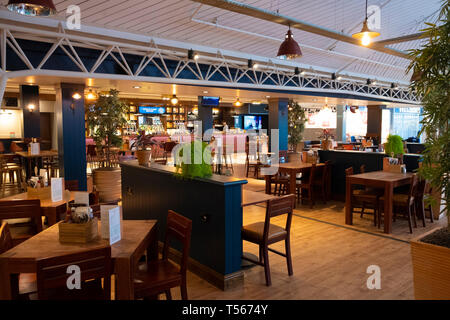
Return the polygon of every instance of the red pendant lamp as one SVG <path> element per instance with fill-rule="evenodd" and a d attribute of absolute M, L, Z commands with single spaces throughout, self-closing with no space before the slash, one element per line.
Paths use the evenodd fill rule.
<path fill-rule="evenodd" d="M 23 15 L 36 16 L 47 16 L 51 15 L 56 14 L 56 9 L 54 4 L 52 0 L 9 0 L 7 6 L 10 11 L 18 13 Z"/>
<path fill-rule="evenodd" d="M 286 59 L 288 60 L 297 58 L 302 56 L 302 53 L 300 48 L 297 42 L 293 39 L 293 35 L 291 31 L 289 25 L 289 29 L 286 34 L 285 39 L 282 44 L 281 44 L 278 52 L 277 57 L 281 59 Z"/>

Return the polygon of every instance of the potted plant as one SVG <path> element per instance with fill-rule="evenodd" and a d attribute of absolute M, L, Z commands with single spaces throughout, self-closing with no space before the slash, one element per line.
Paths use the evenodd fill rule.
<path fill-rule="evenodd" d="M 141 130 L 135 142 L 132 144 L 131 149 L 136 149 L 136 156 L 138 160 L 139 165 L 148 165 L 151 156 L 152 150 L 148 148 L 156 144 L 156 142 L 151 138 L 154 138 L 150 135 L 146 135 L 144 130 Z"/>
<path fill-rule="evenodd" d="M 179 177 L 188 179 L 199 178 L 204 178 L 212 176 L 211 157 L 212 157 L 211 148 L 206 142 L 197 141 L 193 141 L 193 142 L 185 144 L 180 145 L 180 148 L 178 152 L 175 152 L 175 158 L 176 168 L 175 175 Z M 190 156 L 186 156 L 183 152 L 190 152 Z M 195 163 L 197 159 L 199 160 L 201 159 L 200 163 Z"/>
<path fill-rule="evenodd" d="M 384 145 L 384 149 L 386 154 L 391 156 L 392 157 L 401 157 L 404 153 L 404 146 L 403 141 L 401 137 L 397 135 L 390 135 L 387 137 L 387 141 Z"/>
<path fill-rule="evenodd" d="M 450 0 L 445 0 L 443 4 L 437 24 L 427 23 L 428 27 L 424 30 L 424 37 L 429 40 L 422 47 L 411 52 L 412 61 L 407 71 L 413 70 L 413 76 L 411 88 L 421 99 L 423 108 L 422 129 L 421 133 L 426 133 L 425 149 L 422 155 L 422 164 L 419 169 L 419 175 L 429 183 L 434 190 L 440 190 L 441 197 L 437 200 L 430 197 L 429 201 L 437 203 L 442 208 L 441 212 L 448 212 L 450 200 L 450 134 L 449 129 L 450 107 L 450 72 L 449 68 L 450 62 L 449 40 L 450 28 Z M 411 242 L 411 250 L 413 266 L 415 295 L 416 299 L 450 299 L 450 220 L 448 226 L 433 230 L 428 234 Z"/>
<path fill-rule="evenodd" d="M 128 106 L 118 98 L 119 91 L 111 89 L 108 94 L 100 94 L 96 102 L 86 106 L 86 111 L 88 127 L 90 128 L 94 139 L 97 145 L 102 146 L 104 151 L 104 161 L 101 162 L 100 167 L 93 171 L 95 189 L 99 192 L 100 201 L 104 202 L 116 200 L 121 198 L 121 175 L 120 168 L 115 166 L 111 149 L 122 145 L 122 138 L 120 134 L 120 130 L 127 122 L 125 115 L 128 110 Z"/>
<path fill-rule="evenodd" d="M 295 153 L 297 152 L 297 148 L 298 144 L 302 141 L 303 136 L 302 136 L 305 126 L 306 118 L 306 114 L 304 109 L 295 101 L 291 100 L 289 103 L 288 114 L 288 141 L 291 147 L 291 150 Z"/>
<path fill-rule="evenodd" d="M 325 150 L 330 150 L 332 147 L 332 139 L 334 139 L 334 137 L 328 129 L 323 129 L 322 135 L 319 136 L 319 139 L 322 139 L 321 144 L 322 149 Z"/>

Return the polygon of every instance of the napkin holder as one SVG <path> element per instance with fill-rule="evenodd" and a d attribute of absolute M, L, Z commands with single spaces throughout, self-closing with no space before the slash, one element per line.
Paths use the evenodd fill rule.
<path fill-rule="evenodd" d="M 74 223 L 69 220 L 64 221 L 58 224 L 59 230 L 59 241 L 63 243 L 87 243 L 92 241 L 98 238 L 98 218 L 94 217 L 94 218 L 85 223 Z"/>

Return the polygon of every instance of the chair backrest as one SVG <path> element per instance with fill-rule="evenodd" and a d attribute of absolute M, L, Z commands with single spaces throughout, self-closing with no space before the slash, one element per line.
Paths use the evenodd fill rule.
<path fill-rule="evenodd" d="M 170 242 L 174 239 L 182 244 L 182 256 L 180 266 L 180 274 L 185 275 L 186 273 L 190 247 L 192 226 L 192 221 L 189 219 L 169 209 L 167 217 L 167 221 L 164 244 L 163 251 L 163 259 L 168 259 L 169 248 L 170 246 Z"/>
<path fill-rule="evenodd" d="M 353 167 L 348 167 L 350 168 L 345 169 L 345 173 L 346 177 L 350 175 L 353 175 L 354 174 Z"/>
<path fill-rule="evenodd" d="M 418 179 L 417 186 L 416 185 L 415 195 L 414 195 L 419 201 L 423 200 L 424 195 L 425 193 L 427 182 L 425 179 Z"/>
<path fill-rule="evenodd" d="M 364 164 L 360 166 L 360 173 L 365 173 L 366 166 Z"/>
<path fill-rule="evenodd" d="M 50 298 L 72 299 L 76 298 L 83 299 L 80 295 L 76 295 L 78 290 L 76 289 L 71 290 L 67 289 L 67 280 L 72 274 L 68 268 L 73 265 L 79 267 L 80 273 L 80 282 L 93 279 L 104 279 L 103 299 L 110 300 L 111 296 L 111 246 L 72 254 L 49 258 L 41 259 L 37 261 L 37 291 L 39 300 L 45 300 Z M 59 297 L 55 297 L 49 296 L 49 290 L 56 289 L 62 290 L 64 294 Z M 83 289 L 83 283 L 81 283 L 81 289 Z M 85 300 L 90 297 L 84 297 Z"/>
<path fill-rule="evenodd" d="M 408 194 L 408 201 L 410 201 L 410 200 L 416 193 L 418 181 L 418 177 L 416 173 L 414 173 L 411 178 L 410 188 Z"/>
<path fill-rule="evenodd" d="M 13 247 L 13 245 L 10 230 L 7 222 L 3 222 L 0 227 L 0 254 L 1 254 L 7 251 Z"/>
<path fill-rule="evenodd" d="M 164 143 L 164 150 L 167 154 L 168 153 L 172 152 L 173 148 L 177 145 L 177 142 L 173 141 L 169 141 Z"/>
<path fill-rule="evenodd" d="M 96 156 L 97 154 L 96 149 L 96 145 L 88 145 L 87 148 L 87 154 L 90 156 Z"/>
<path fill-rule="evenodd" d="M 329 160 L 325 161 L 323 172 L 322 181 L 322 182 L 324 185 L 326 184 L 331 173 L 331 162 L 332 161 Z"/>
<path fill-rule="evenodd" d="M 42 215 L 39 198 L 34 200 L 0 200 L 0 221 L 6 219 L 26 218 L 30 218 L 34 221 L 35 225 L 35 233 L 38 233 L 42 231 Z"/>
<path fill-rule="evenodd" d="M 66 190 L 73 191 L 78 191 L 79 189 L 78 184 L 78 180 L 64 180 L 65 188 Z"/>
<path fill-rule="evenodd" d="M 285 229 L 289 235 L 291 225 L 292 217 L 293 210 L 295 206 L 295 195 L 290 194 L 288 195 L 282 196 L 275 199 L 270 200 L 267 205 L 266 212 L 263 235 L 263 239 L 266 241 L 268 238 L 269 233 L 270 219 L 274 217 L 282 215 L 287 214 L 286 225 Z"/>
<path fill-rule="evenodd" d="M 316 173 L 316 165 L 314 162 L 311 166 L 310 170 L 309 171 L 309 179 L 308 184 L 312 184 L 314 180 Z"/>

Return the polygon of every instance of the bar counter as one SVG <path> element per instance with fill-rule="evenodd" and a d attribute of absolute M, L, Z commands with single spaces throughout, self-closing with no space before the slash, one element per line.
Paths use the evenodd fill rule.
<path fill-rule="evenodd" d="M 320 162 L 331 161 L 332 166 L 331 173 L 331 191 L 333 199 L 343 201 L 345 198 L 345 170 L 351 166 L 353 167 L 355 174 L 360 172 L 360 166 L 364 164 L 366 167 L 366 172 L 383 170 L 383 158 L 388 156 L 383 152 L 371 152 L 347 150 L 319 150 Z M 418 161 L 421 155 L 415 154 L 405 154 L 403 158 L 404 163 L 408 172 L 412 172 L 418 168 Z"/>
<path fill-rule="evenodd" d="M 242 242 L 241 238 L 242 218 L 242 185 L 248 181 L 230 177 L 215 175 L 209 178 L 199 179 L 183 179 L 174 176 L 175 168 L 168 166 L 156 164 L 146 167 L 138 165 L 136 161 L 120 162 L 122 173 L 122 191 L 123 219 L 128 220 L 157 219 L 160 227 L 159 234 L 159 240 L 164 242 L 164 235 L 168 210 L 172 210 L 192 220 L 192 231 L 190 255 L 190 270 L 223 290 L 243 284 L 243 273 L 241 269 Z M 173 243 L 175 248 L 179 249 L 178 244 Z"/>

